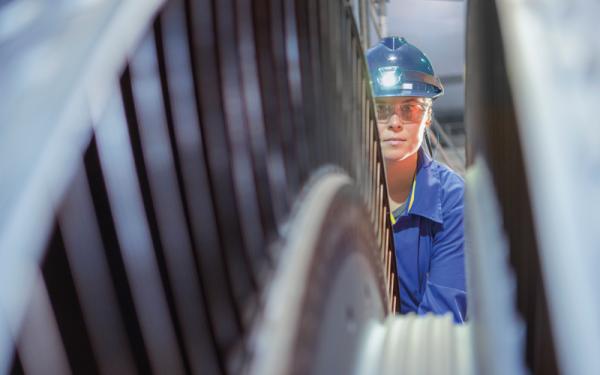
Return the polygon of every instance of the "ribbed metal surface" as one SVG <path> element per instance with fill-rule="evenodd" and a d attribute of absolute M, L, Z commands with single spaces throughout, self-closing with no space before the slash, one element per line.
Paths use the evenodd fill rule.
<path fill-rule="evenodd" d="M 291 233 L 281 255 L 280 264 L 267 291 L 264 315 L 260 317 L 252 338 L 253 349 L 249 374 L 315 374 L 348 373 L 352 371 L 365 326 L 373 321 L 382 321 L 387 312 L 384 276 L 376 250 L 375 237 L 371 230 L 366 210 L 361 198 L 349 177 L 338 169 L 325 168 L 309 183 L 290 224 L 304 230 Z"/>
<path fill-rule="evenodd" d="M 505 51 L 508 80 L 515 102 L 515 111 L 518 121 L 517 131 L 523 150 L 523 169 L 527 176 L 531 202 L 531 213 L 538 245 L 539 269 L 542 281 L 536 287 L 536 304 L 544 307 L 536 310 L 535 334 L 527 338 L 535 342 L 537 352 L 553 352 L 553 362 L 540 355 L 533 371 L 548 373 L 560 371 L 567 374 L 594 374 L 600 366 L 600 357 L 596 348 L 600 347 L 600 300 L 597 290 L 600 255 L 596 213 L 600 207 L 600 132 L 597 105 L 600 99 L 600 47 L 597 30 L 600 5 L 597 1 L 580 0 L 567 3 L 543 2 L 533 7 L 502 0 L 496 0 L 497 13 Z"/>
<path fill-rule="evenodd" d="M 39 30 L 16 33 L 0 52 L 0 84 L 12 95 L 1 103 L 2 123 L 13 125 L 1 131 L 3 173 L 11 183 L 0 189 L 2 208 L 0 220 L 1 267 L 0 370 L 33 373 L 45 368 L 47 373 L 238 373 L 254 358 L 251 336 L 256 332 L 276 267 L 292 236 L 302 237 L 305 229 L 290 221 L 315 173 L 328 165 L 346 173 L 354 187 L 353 203 L 362 208 L 361 230 L 372 236 L 368 245 L 383 311 L 393 311 L 399 305 L 384 173 L 360 41 L 350 7 L 345 1 L 182 1 L 132 1 L 101 2 L 71 7 L 64 4 L 40 12 Z M 72 44 L 69 51 L 61 49 L 66 40 Z M 338 215 L 345 215 L 344 206 L 338 206 Z M 306 362 L 291 366 L 305 369 Z"/>
<path fill-rule="evenodd" d="M 555 352 L 555 339 L 550 324 L 550 313 L 548 303 L 549 290 L 542 273 L 542 268 L 544 254 L 540 243 L 539 222 L 534 216 L 534 202 L 539 191 L 533 188 L 530 169 L 526 168 L 529 158 L 537 152 L 525 145 L 538 139 L 538 134 L 531 134 L 525 138 L 522 130 L 530 126 L 524 117 L 523 106 L 536 113 L 544 112 L 535 105 L 534 97 L 527 98 L 522 96 L 516 86 L 510 84 L 520 69 L 508 64 L 508 56 L 517 47 L 517 43 L 507 43 L 506 35 L 513 33 L 503 27 L 497 10 L 502 2 L 471 1 L 468 5 L 468 29 L 466 65 L 466 97 L 465 116 L 468 135 L 467 163 L 471 165 L 478 156 L 485 165 L 480 168 L 488 169 L 493 189 L 489 199 L 498 201 L 499 228 L 490 226 L 484 229 L 490 233 L 501 231 L 506 234 L 506 244 L 494 244 L 497 248 L 507 247 L 509 262 L 515 277 L 515 301 L 510 304 L 521 316 L 526 326 L 524 348 L 526 366 L 535 373 L 554 373 L 558 371 Z M 544 178 L 553 178 L 553 164 L 544 159 L 534 169 L 538 171 L 545 169 Z M 527 87 L 536 87 L 541 84 L 530 76 L 519 76 L 519 83 Z M 488 245 L 479 242 L 473 250 L 480 252 L 488 251 Z M 550 231 L 558 234 L 562 229 L 561 223 Z M 470 231 L 481 231 L 484 227 L 472 225 Z M 539 135 L 546 132 L 545 124 L 540 124 Z M 542 184 L 549 186 L 555 184 L 546 179 Z M 480 185 L 474 185 L 470 189 L 486 189 Z M 500 263 L 494 266 L 501 270 L 505 265 Z M 538 48 L 532 44 L 526 50 Z M 553 201 L 562 197 L 558 195 L 553 197 Z M 554 205 L 548 201 L 546 206 Z M 566 316 L 560 324 L 567 321 Z M 493 206 L 496 202 L 487 203 Z"/>
<path fill-rule="evenodd" d="M 461 325 L 455 325 L 451 315 L 437 316 L 430 314 L 423 316 L 410 314 L 406 315 L 388 316 L 384 322 L 372 321 L 365 331 L 362 350 L 357 353 L 358 359 L 354 374 L 431 374 L 456 374 L 467 375 L 477 373 L 473 365 L 475 349 L 472 345 L 472 328 L 469 323 Z"/>
<path fill-rule="evenodd" d="M 488 374 L 527 374 L 525 356 L 526 332 L 525 325 L 516 307 L 517 293 L 515 272 L 510 267 L 509 256 L 508 238 L 502 226 L 502 218 L 489 170 L 484 160 L 479 156 L 470 168 L 466 181 L 467 188 L 466 199 L 466 226 L 470 228 L 467 238 L 468 288 L 471 294 L 469 315 L 473 334 L 472 339 L 473 345 L 477 350 L 476 367 L 477 373 Z"/>

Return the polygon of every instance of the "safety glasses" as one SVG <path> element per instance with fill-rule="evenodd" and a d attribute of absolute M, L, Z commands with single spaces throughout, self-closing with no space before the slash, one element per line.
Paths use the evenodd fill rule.
<path fill-rule="evenodd" d="M 429 104 L 415 103 L 376 103 L 377 120 L 380 122 L 389 122 L 393 114 L 397 114 L 402 122 L 420 123 L 430 106 Z"/>

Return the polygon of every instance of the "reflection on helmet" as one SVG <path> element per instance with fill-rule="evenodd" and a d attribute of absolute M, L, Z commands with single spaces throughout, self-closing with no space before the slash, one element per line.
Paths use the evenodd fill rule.
<path fill-rule="evenodd" d="M 384 38 L 375 46 L 367 51 L 367 58 L 373 91 L 375 98 L 382 97 L 410 96 L 435 98 L 443 94 L 443 87 L 438 77 L 435 76 L 431 63 L 424 53 L 403 38 L 394 36 Z"/>

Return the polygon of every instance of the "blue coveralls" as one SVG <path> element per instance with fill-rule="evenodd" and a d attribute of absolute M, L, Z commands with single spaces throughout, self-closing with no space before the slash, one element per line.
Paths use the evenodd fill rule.
<path fill-rule="evenodd" d="M 444 165 L 433 160 L 420 148 L 417 163 L 416 176 L 403 213 L 392 218 L 401 304 L 400 313 L 415 312 L 419 314 L 430 312 L 437 314 L 452 313 L 457 324 L 466 320 L 466 299 L 464 249 L 463 209 L 464 183 L 463 179 Z"/>

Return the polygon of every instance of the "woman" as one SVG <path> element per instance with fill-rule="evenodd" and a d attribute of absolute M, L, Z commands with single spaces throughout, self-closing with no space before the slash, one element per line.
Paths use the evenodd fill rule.
<path fill-rule="evenodd" d="M 428 59 L 419 49 L 398 37 L 386 37 L 367 52 L 371 83 L 376 103 L 378 127 L 382 152 L 385 162 L 389 199 L 391 209 L 402 313 L 416 312 L 421 315 L 430 312 L 437 314 L 452 313 L 456 322 L 463 322 L 466 318 L 466 299 L 464 253 L 463 206 L 464 180 L 447 167 L 431 159 L 421 146 L 432 119 L 432 101 L 443 93 L 443 88 Z"/>

